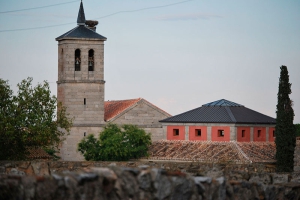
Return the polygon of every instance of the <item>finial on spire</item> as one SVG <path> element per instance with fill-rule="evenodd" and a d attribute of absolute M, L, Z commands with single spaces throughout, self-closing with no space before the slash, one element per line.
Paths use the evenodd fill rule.
<path fill-rule="evenodd" d="M 77 20 L 77 24 L 80 25 L 85 25 L 85 20 L 86 22 L 85 17 L 84 10 L 82 0 L 81 1 L 79 11 Z"/>

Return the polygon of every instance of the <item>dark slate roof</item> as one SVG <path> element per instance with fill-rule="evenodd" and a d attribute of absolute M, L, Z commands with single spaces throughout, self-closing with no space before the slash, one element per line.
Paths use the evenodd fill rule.
<path fill-rule="evenodd" d="M 85 39 L 93 39 L 102 40 L 106 40 L 107 38 L 99 34 L 93 30 L 85 26 L 85 21 L 86 23 L 85 17 L 84 10 L 82 2 L 81 1 L 78 15 L 77 22 L 78 26 L 71 30 L 56 38 L 57 41 L 65 39 L 76 39 L 80 38 Z"/>
<path fill-rule="evenodd" d="M 106 40 L 107 38 L 99 34 L 85 26 L 80 25 L 71 30 L 56 38 L 56 40 L 69 39 L 75 38 L 73 39 L 79 38 L 96 39 L 102 40 Z"/>
<path fill-rule="evenodd" d="M 245 107 L 239 104 L 222 99 L 223 100 L 216 101 L 211 103 L 205 104 L 201 107 L 170 117 L 160 121 L 160 122 L 177 123 L 230 123 L 261 124 L 276 124 L 276 119 L 273 118 L 260 113 Z"/>
<path fill-rule="evenodd" d="M 82 2 L 80 3 L 80 7 L 77 20 L 77 24 L 80 25 L 85 25 L 85 20 L 86 22 L 85 17 L 84 10 Z"/>

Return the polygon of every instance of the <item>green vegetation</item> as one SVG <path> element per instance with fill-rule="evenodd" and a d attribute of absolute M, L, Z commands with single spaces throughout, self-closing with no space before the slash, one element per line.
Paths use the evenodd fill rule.
<path fill-rule="evenodd" d="M 143 129 L 139 129 L 137 126 L 131 125 L 124 125 L 120 128 L 115 124 L 108 124 L 100 134 L 98 139 L 95 138 L 94 135 L 89 135 L 81 141 L 78 145 L 78 150 L 82 153 L 86 160 L 103 161 L 123 161 L 131 159 L 136 159 L 145 156 L 147 156 L 148 148 L 151 143 L 151 139 L 150 134 L 146 133 Z"/>
<path fill-rule="evenodd" d="M 276 140 L 275 138 L 276 146 L 277 172 L 292 172 L 294 163 L 294 151 L 296 143 L 295 132 L 295 127 L 293 123 L 294 116 L 294 112 L 292 106 L 292 102 L 289 97 L 289 94 L 291 94 L 291 85 L 289 82 L 289 78 L 288 71 L 286 66 L 281 66 L 280 68 L 281 70 L 279 82 L 278 100 L 276 113 L 277 113 L 275 132 Z"/>
<path fill-rule="evenodd" d="M 32 78 L 27 78 L 17 85 L 18 89 L 17 95 L 13 95 L 13 93 L 9 86 L 7 81 L 0 79 L 0 96 L 1 94 L 0 108 L 0 160 L 11 160 L 24 159 L 26 156 L 26 148 L 32 146 L 44 148 L 57 148 L 59 143 L 61 142 L 65 134 L 69 133 L 70 129 L 72 125 L 72 121 L 68 117 L 65 106 L 58 105 L 58 111 L 56 110 L 57 106 L 57 101 L 55 96 L 51 96 L 49 85 L 46 81 L 32 88 Z"/>
<path fill-rule="evenodd" d="M 300 124 L 295 124 L 296 133 L 296 137 L 300 137 Z"/>

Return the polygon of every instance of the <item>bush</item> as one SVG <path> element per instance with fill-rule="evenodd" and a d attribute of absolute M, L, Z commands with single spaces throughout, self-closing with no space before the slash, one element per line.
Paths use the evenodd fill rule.
<path fill-rule="evenodd" d="M 150 134 L 146 133 L 143 129 L 139 129 L 137 126 L 131 125 L 124 125 L 120 128 L 115 124 L 108 124 L 100 134 L 98 141 L 94 135 L 90 135 L 83 139 L 78 145 L 78 150 L 82 153 L 86 160 L 103 161 L 123 161 L 131 159 L 135 159 L 149 155 L 148 154 L 148 148 L 151 143 L 151 139 Z"/>

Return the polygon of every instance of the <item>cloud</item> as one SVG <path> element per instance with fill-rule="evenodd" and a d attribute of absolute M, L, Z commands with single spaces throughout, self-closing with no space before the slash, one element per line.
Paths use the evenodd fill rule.
<path fill-rule="evenodd" d="M 200 13 L 191 13 L 190 14 L 186 14 L 168 15 L 160 16 L 153 18 L 156 20 L 165 21 L 169 21 L 186 20 L 208 20 L 218 18 L 223 18 L 223 16 L 214 14 Z"/>

